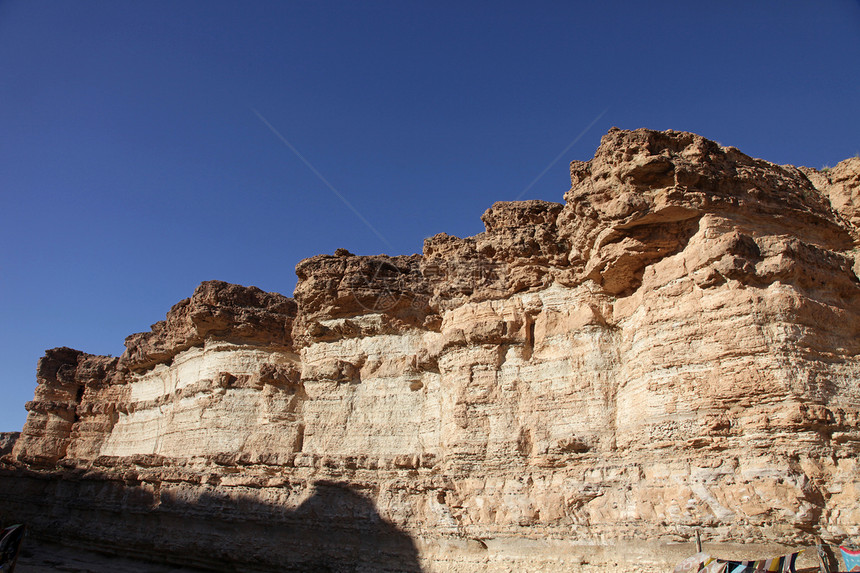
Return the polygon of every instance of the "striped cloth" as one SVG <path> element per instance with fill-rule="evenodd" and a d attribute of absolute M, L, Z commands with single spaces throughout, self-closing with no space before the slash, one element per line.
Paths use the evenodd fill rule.
<path fill-rule="evenodd" d="M 699 553 L 683 561 L 677 565 L 673 573 L 748 573 L 763 572 L 796 573 L 795 563 L 800 551 L 778 557 L 760 560 L 738 561 L 719 559 L 710 556 L 704 553 Z"/>
<path fill-rule="evenodd" d="M 855 550 L 849 549 L 841 545 L 840 548 L 845 565 L 845 570 L 851 572 L 860 572 L 860 550 Z"/>

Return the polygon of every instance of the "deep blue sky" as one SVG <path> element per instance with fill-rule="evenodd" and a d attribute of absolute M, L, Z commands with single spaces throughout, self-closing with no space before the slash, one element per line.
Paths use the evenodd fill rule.
<path fill-rule="evenodd" d="M 20 430 L 35 386 L 35 364 L 45 349 L 64 345 L 99 354 L 121 354 L 125 335 L 146 330 L 203 280 L 219 279 L 291 294 L 295 284 L 294 265 L 303 258 L 344 247 L 358 254 L 420 252 L 424 238 L 443 231 L 463 237 L 482 231 L 479 215 L 495 201 L 515 199 L 597 116 L 601 117 L 523 197 L 560 201 L 569 186 L 567 162 L 590 157 L 608 127 L 688 130 L 775 162 L 823 167 L 860 152 L 860 3 L 855 0 L 804 2 L 373 2 L 148 2 L 0 0 L 0 430 Z M 384 237 L 378 237 L 256 116 L 255 109 Z"/>

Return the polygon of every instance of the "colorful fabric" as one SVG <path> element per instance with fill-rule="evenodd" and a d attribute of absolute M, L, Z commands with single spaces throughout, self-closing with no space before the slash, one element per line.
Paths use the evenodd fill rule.
<path fill-rule="evenodd" d="M 800 552 L 790 554 L 765 560 L 736 561 L 715 558 L 705 553 L 699 553 L 684 560 L 676 566 L 673 573 L 752 573 L 761 572 L 796 573 L 795 562 Z"/>
<path fill-rule="evenodd" d="M 860 550 L 854 550 L 841 546 L 840 548 L 845 566 L 845 570 L 851 572 L 860 572 Z"/>
<path fill-rule="evenodd" d="M 800 552 L 796 552 L 788 555 L 762 560 L 735 561 L 729 560 L 716 560 L 726 564 L 726 573 L 743 573 L 766 572 L 777 572 L 796 573 L 795 562 Z"/>

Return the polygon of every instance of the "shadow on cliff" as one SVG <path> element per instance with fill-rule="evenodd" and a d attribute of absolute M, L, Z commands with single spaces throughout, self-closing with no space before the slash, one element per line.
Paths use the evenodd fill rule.
<path fill-rule="evenodd" d="M 417 547 L 409 536 L 381 517 L 372 501 L 346 485 L 332 482 L 315 482 L 312 495 L 291 511 L 276 503 L 263 503 L 253 495 L 227 496 L 216 493 L 205 493 L 194 502 L 171 500 L 171 496 L 162 494 L 158 511 L 160 528 L 177 518 L 180 522 L 169 528 L 176 534 L 196 537 L 189 547 L 177 550 L 198 552 L 197 565 L 223 571 L 283 571 L 333 573 L 348 572 L 420 572 Z"/>
<path fill-rule="evenodd" d="M 183 482 L 151 484 L 97 479 L 35 479 L 22 475 L 4 477 L 0 471 L 0 515 L 27 523 L 34 539 L 57 544 L 84 554 L 88 551 L 141 561 L 211 571 L 254 573 L 273 572 L 309 572 L 332 573 L 391 572 L 420 573 L 418 551 L 411 537 L 381 517 L 373 501 L 349 485 L 318 481 L 310 488 L 297 484 L 274 487 L 221 487 Z"/>

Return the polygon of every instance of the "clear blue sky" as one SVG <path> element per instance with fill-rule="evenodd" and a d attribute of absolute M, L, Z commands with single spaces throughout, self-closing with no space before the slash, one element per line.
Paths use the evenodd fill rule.
<path fill-rule="evenodd" d="M 560 201 L 569 186 L 567 162 L 590 157 L 608 127 L 688 130 L 775 162 L 823 167 L 860 152 L 860 3 L 855 0 L 807 2 L 375 2 L 74 1 L 0 0 L 0 421 L 0 430 L 20 430 L 35 386 L 35 364 L 45 349 L 64 345 L 99 354 L 121 354 L 125 335 L 146 330 L 203 280 L 218 279 L 291 294 L 295 285 L 294 265 L 303 258 L 344 247 L 358 254 L 421 252 L 423 238 L 443 231 L 463 237 L 482 231 L 479 215 L 496 200 L 513 200 L 593 122 L 592 126 L 523 197 Z M 253 110 L 289 141 L 383 238 L 379 237 L 280 140 Z"/>

